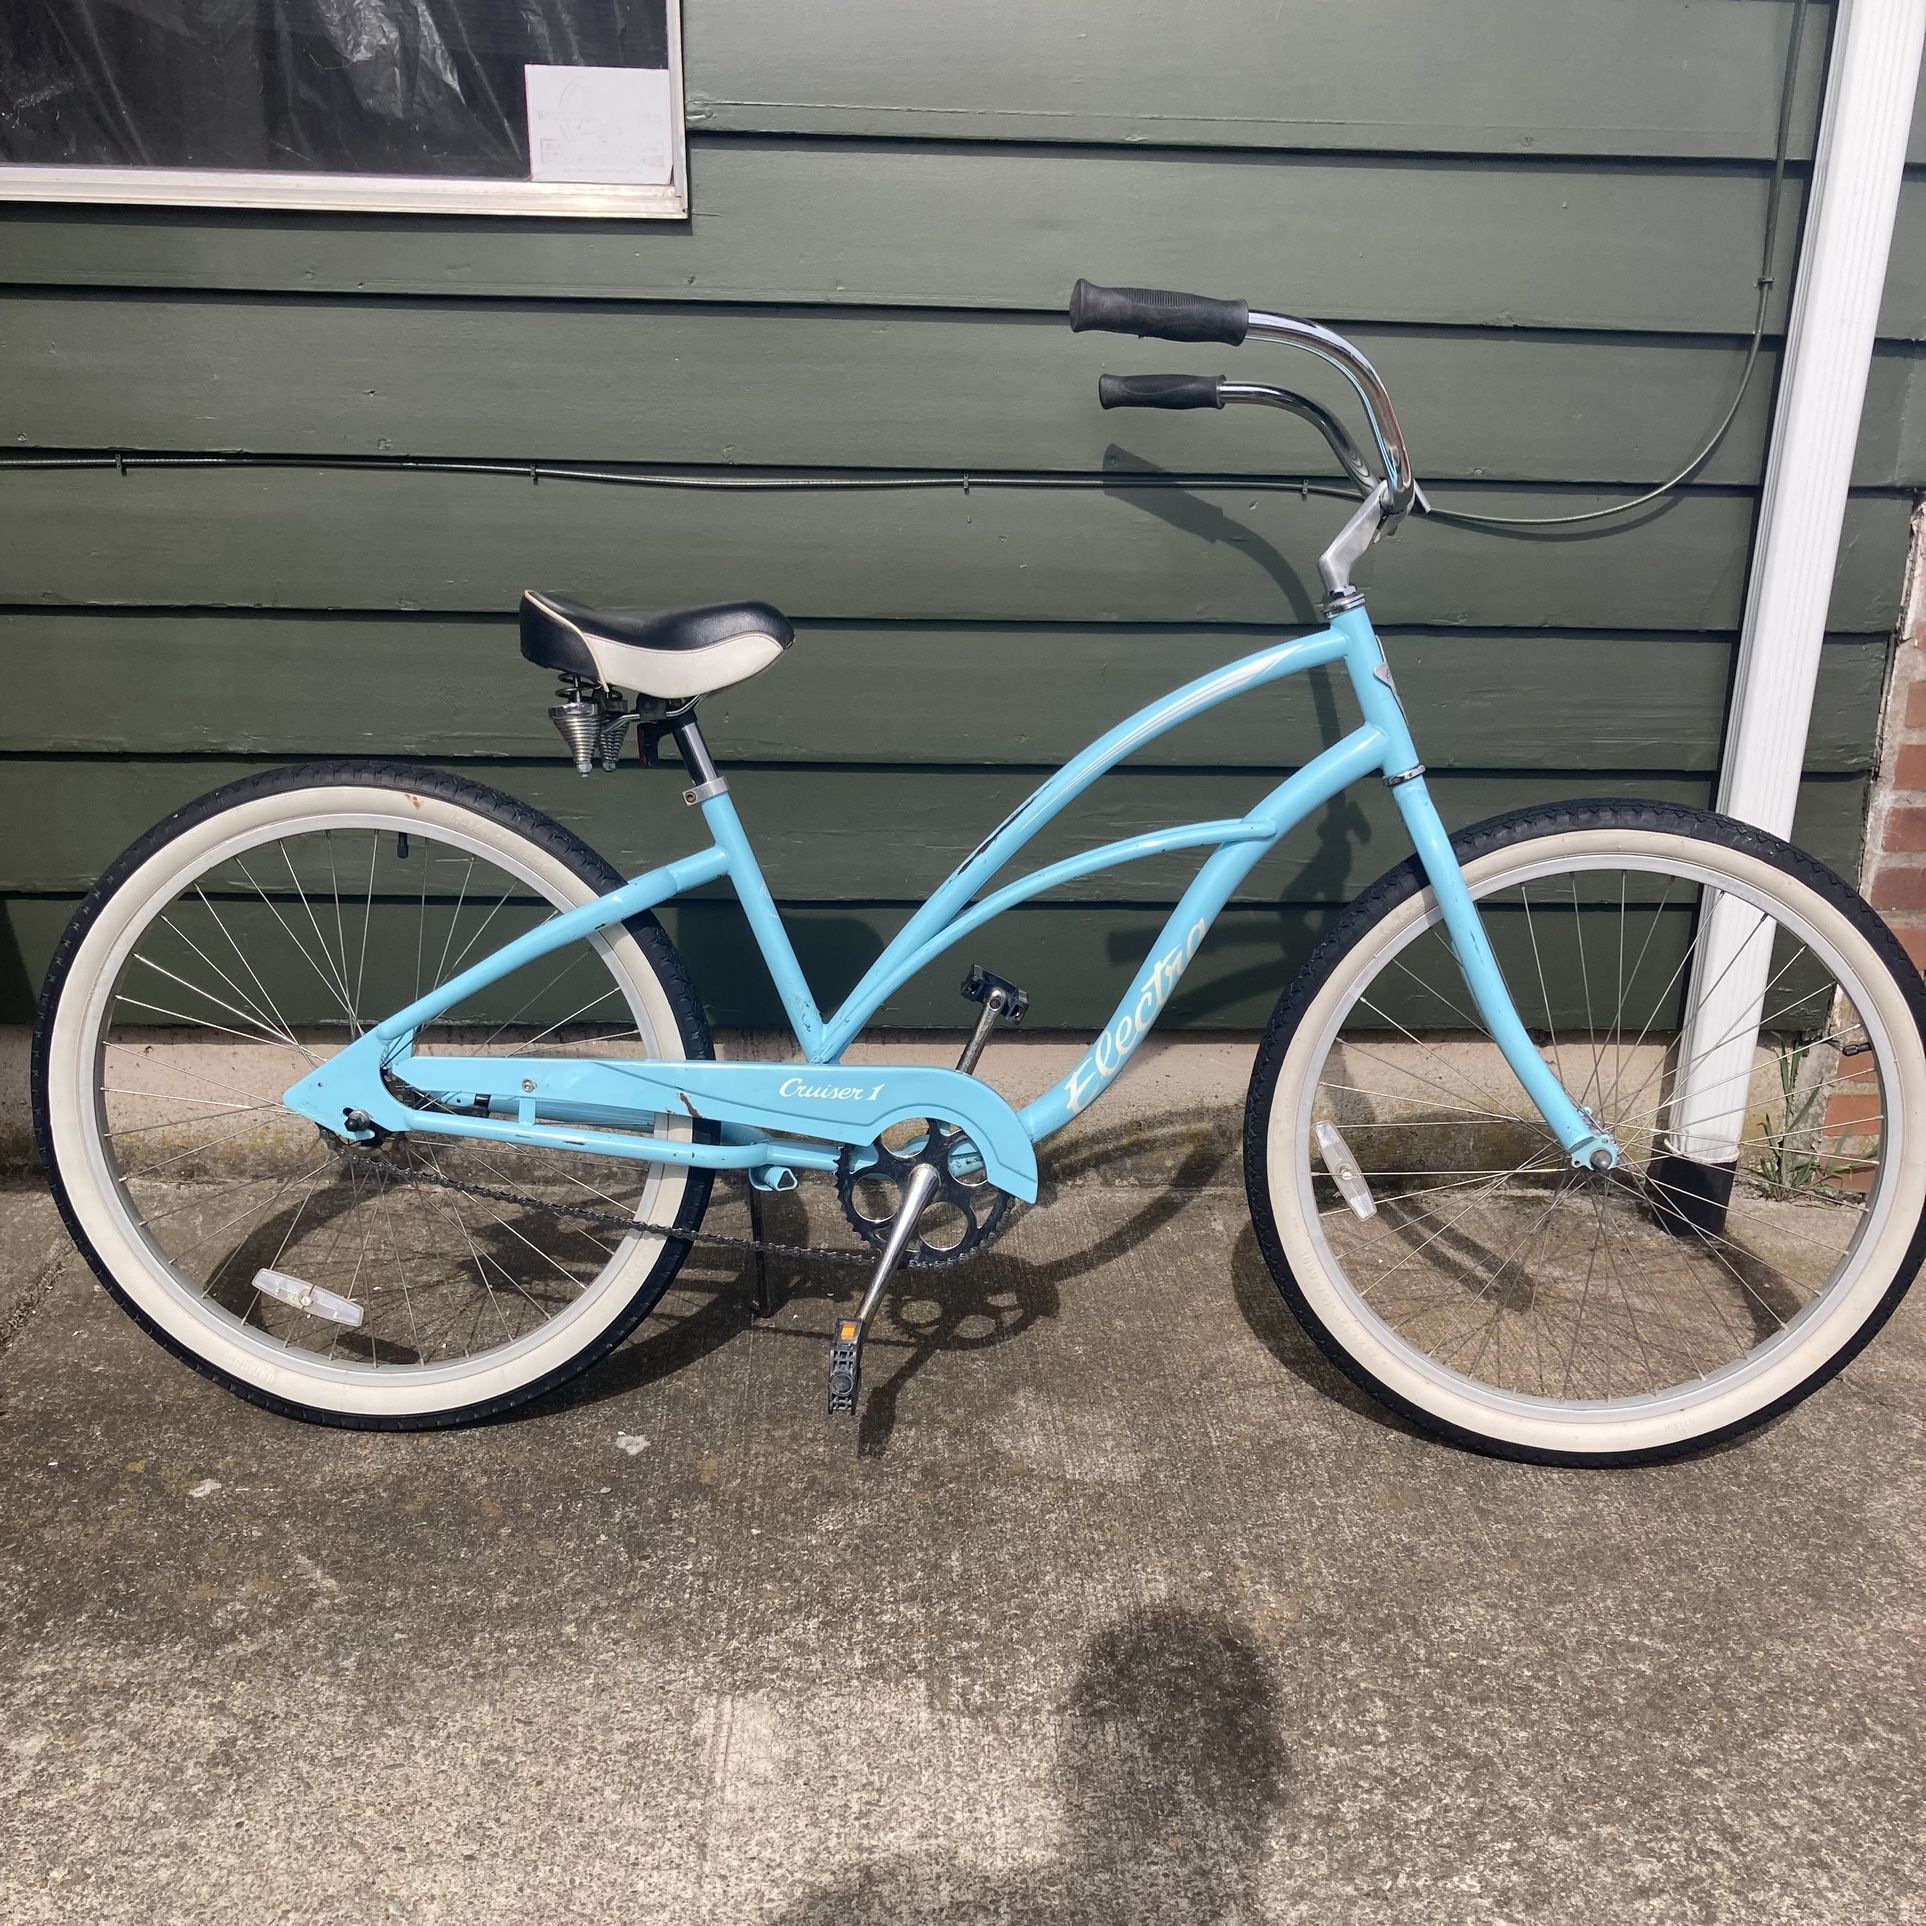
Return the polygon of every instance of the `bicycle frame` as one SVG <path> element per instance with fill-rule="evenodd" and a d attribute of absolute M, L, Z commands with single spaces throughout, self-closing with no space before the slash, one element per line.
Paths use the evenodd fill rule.
<path fill-rule="evenodd" d="M 393 1015 L 290 1088 L 285 1102 L 332 1131 L 401 1130 L 617 1155 L 641 1161 L 744 1170 L 761 1184 L 792 1182 L 795 1169 L 834 1169 L 844 1148 L 860 1152 L 896 1121 L 930 1114 L 964 1126 L 991 1180 L 1025 1199 L 1035 1195 L 1034 1148 L 1101 1097 L 1147 1035 L 1220 911 L 1255 864 L 1296 824 L 1364 775 L 1386 779 L 1435 896 L 1475 1007 L 1515 1074 L 1575 1164 L 1617 1159 L 1617 1147 L 1569 1097 L 1523 1028 L 1433 802 L 1378 638 L 1361 603 L 1333 614 L 1327 629 L 1269 646 L 1193 680 L 1121 722 L 1057 771 L 960 863 L 891 941 L 833 1015 L 819 1011 L 725 783 L 703 782 L 695 792 L 711 846 L 639 876 L 593 902 L 555 916 Z M 809 1078 L 799 1071 L 836 1064 L 883 1003 L 905 983 L 991 918 L 1054 887 L 1125 863 L 1193 848 L 1210 849 L 1110 1019 L 1069 1075 L 1018 1113 L 976 1079 L 936 1066 L 865 1066 L 847 1079 Z M 801 1055 L 791 1064 L 722 1064 L 620 1059 L 415 1057 L 410 1048 L 417 1027 L 537 958 L 719 878 L 733 886 L 781 1000 Z M 1166 828 L 1086 850 L 978 897 L 980 891 L 1067 805 L 1133 752 L 1210 708 L 1292 675 L 1339 661 L 1344 665 L 1364 720 L 1239 817 Z M 447 1108 L 411 1108 L 389 1090 L 384 1070 Z M 686 1115 L 698 1123 L 693 1136 L 648 1135 L 655 1118 Z"/>

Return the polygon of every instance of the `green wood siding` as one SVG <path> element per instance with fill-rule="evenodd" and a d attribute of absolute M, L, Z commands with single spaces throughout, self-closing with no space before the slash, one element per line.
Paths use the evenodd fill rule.
<path fill-rule="evenodd" d="M 704 711 L 823 995 L 845 988 L 914 899 L 1050 766 L 1132 705 L 1314 613 L 1314 560 L 1343 508 L 1257 479 L 1331 476 L 1322 445 L 1289 418 L 1099 413 L 1100 369 L 1261 370 L 1339 401 L 1310 365 L 1266 353 L 1069 336 L 1060 309 L 1077 274 L 1243 295 L 1346 325 L 1386 372 L 1424 479 L 1441 505 L 1548 515 L 1596 505 L 1671 473 L 1723 411 L 1749 328 L 1788 0 L 1505 0 L 1267 1 L 839 6 L 686 0 L 694 214 L 686 224 L 423 220 L 17 206 L 0 209 L 0 447 L 19 452 L 255 457 L 257 467 L 0 468 L 0 1015 L 19 1017 L 74 901 L 103 863 L 158 814 L 263 759 L 405 753 L 460 767 L 541 803 L 632 867 L 694 840 L 674 775 L 575 778 L 544 721 L 548 681 L 517 658 L 510 609 L 525 584 L 643 603 L 766 595 L 799 619 L 799 643 L 778 668 Z M 1708 800 L 1716 776 L 1777 342 L 1726 444 L 1677 501 L 1603 533 L 1501 538 L 1416 522 L 1370 559 L 1367 583 L 1450 819 L 1577 793 Z M 1907 182 L 1838 574 L 1797 835 L 1833 864 L 1854 867 L 1913 489 L 1926 485 L 1926 178 Z M 1334 806 L 1257 871 L 1172 1006 L 1177 1021 L 1255 1024 L 1335 906 L 1403 855 L 1388 798 L 1374 788 Z M 1231 809 L 1350 720 L 1342 687 L 1315 677 L 1201 720 L 1094 793 L 1037 854 Z M 1043 1024 L 1095 1023 L 1122 989 L 1185 873 L 1180 863 L 1102 875 L 971 940 L 971 952 L 1027 983 Z M 707 483 L 973 476 L 966 489 L 678 489 L 407 470 L 408 457 L 686 471 Z M 704 899 L 669 918 L 725 1023 L 773 1013 L 732 906 Z M 891 1004 L 888 1022 L 958 1021 L 948 963 Z M 1811 123 L 1829 20 L 1812 11 L 1796 118 Z M 1794 169 L 1773 315 L 1784 314 L 1802 182 Z"/>
<path fill-rule="evenodd" d="M 529 705 L 541 691 L 508 618 L 74 610 L 16 611 L 0 628 L 0 680 L 13 694 L 0 713 L 0 754 L 402 753 L 436 759 L 526 757 L 547 748 Z M 768 674 L 709 699 L 706 726 L 737 763 L 836 764 L 873 749 L 890 764 L 1054 766 L 1092 738 L 1094 703 L 1111 719 L 1262 641 L 1262 630 L 1225 627 L 810 622 L 784 675 Z M 1388 630 L 1384 637 L 1431 769 L 1542 770 L 1550 742 L 1565 769 L 1711 773 L 1717 766 L 1732 648 L 1724 637 L 1630 632 Z M 1308 761 L 1352 708 L 1341 672 L 1319 671 L 1261 696 L 1219 708 L 1141 750 L 1131 766 L 1262 769 Z M 1867 772 L 1875 755 L 1867 720 L 1878 700 L 1887 652 L 1880 638 L 1838 636 L 1825 652 L 1806 763 L 1814 773 Z M 435 694 L 385 711 L 367 692 L 392 685 Z M 112 689 L 111 705 L 74 699 L 86 686 Z M 983 687 L 1021 691 L 1020 703 L 983 700 Z"/>
<path fill-rule="evenodd" d="M 1145 354 L 1174 370 L 1219 373 L 1246 365 L 1235 350 L 1069 335 L 1060 317 L 903 311 L 335 298 L 236 302 L 205 296 L 21 292 L 0 304 L 0 381 L 8 439 L 21 446 L 477 458 L 534 453 L 549 461 L 713 464 L 1098 471 L 1112 443 L 1165 467 L 1227 473 L 1339 473 L 1317 434 L 1259 409 L 1228 409 L 1203 432 L 1195 418 L 1094 407 L 1096 375 Z M 1352 331 L 1390 383 L 1426 478 L 1651 484 L 1676 471 L 1691 436 L 1715 427 L 1743 365 L 1744 343 L 1727 338 L 1364 328 Z M 1854 481 L 1868 489 L 1926 485 L 1926 357 L 1888 342 L 1874 360 Z M 1769 349 L 1739 418 L 1699 480 L 1750 487 L 1762 466 L 1777 354 Z M 1293 383 L 1341 408 L 1342 382 L 1306 360 Z M 128 369 L 165 368 L 165 380 L 128 381 Z"/>
<path fill-rule="evenodd" d="M 1741 164 L 1601 164 L 902 143 L 719 138 L 691 146 L 692 218 L 686 225 L 262 215 L 35 206 L 10 210 L 0 283 L 220 290 L 754 302 L 1061 311 L 1076 276 L 1211 289 L 1239 284 L 1277 305 L 1336 321 L 1741 333 L 1751 327 L 1767 170 Z M 1926 182 L 1904 191 L 1881 332 L 1913 340 L 1926 325 Z M 1794 255 L 1800 192 L 1794 183 L 1780 234 L 1776 313 L 1782 313 Z"/>
<path fill-rule="evenodd" d="M 790 25 L 791 0 L 738 0 L 691 13 L 686 71 L 691 124 L 717 130 L 1288 149 L 1758 159 L 1771 156 L 1791 0 L 1615 0 L 1592 6 L 1515 0 L 1441 6 L 1437 0 L 1293 0 L 1220 0 L 1205 10 L 1190 0 L 981 0 L 931 11 L 888 0 L 839 0 L 798 35 Z M 1823 77 L 1826 11 L 1815 7 L 1802 45 L 1796 123 L 1803 156 Z M 1910 151 L 1926 161 L 1926 108 Z"/>
<path fill-rule="evenodd" d="M 917 901 L 1036 785 L 1034 769 L 929 768 L 909 788 L 894 771 L 812 767 L 739 770 L 730 780 L 768 871 L 794 900 Z M 81 887 L 152 821 L 205 790 L 247 772 L 242 764 L 217 758 L 186 762 L 17 758 L 0 763 L 0 810 L 39 827 L 12 851 L 0 881 L 8 888 L 47 895 Z M 618 785 L 581 777 L 553 758 L 504 770 L 500 780 L 583 835 L 617 863 L 637 870 L 701 846 L 701 821 L 680 802 L 686 779 L 679 771 Z M 1298 828 L 1253 872 L 1241 901 L 1345 902 L 1405 854 L 1395 807 L 1381 784 L 1362 785 L 1335 810 Z M 1269 771 L 1125 769 L 1092 791 L 1033 844 L 1038 863 L 1178 821 L 1226 818 L 1270 787 Z M 1559 800 L 1575 793 L 1567 776 L 1444 772 L 1431 785 L 1442 812 L 1454 825 L 1473 822 L 1509 807 Z M 1808 841 L 1835 863 L 1852 855 L 1864 778 L 1813 777 L 1802 798 Z M 1087 901 L 1172 902 L 1196 861 L 1176 856 L 1082 878 L 1057 894 Z M 1706 777 L 1588 774 L 1582 792 L 1702 804 L 1710 791 Z"/>
<path fill-rule="evenodd" d="M 524 585 L 563 586 L 593 598 L 670 604 L 757 595 L 801 617 L 1247 622 L 1313 618 L 1318 601 L 1314 559 L 1344 509 L 1330 500 L 1203 481 L 1180 488 L 1144 485 L 1140 464 L 1110 486 L 720 493 L 381 469 L 0 470 L 0 520 L 14 537 L 0 554 L 0 601 L 474 611 L 510 609 Z M 1612 533 L 1502 537 L 1437 523 L 1418 523 L 1372 554 L 1368 578 L 1374 615 L 1387 623 L 1731 629 L 1739 621 L 1754 504 L 1750 491 L 1700 488 Z M 1899 494 L 1864 494 L 1849 506 L 1831 626 L 1860 633 L 1890 628 L 1898 610 L 1909 503 Z M 1603 505 L 1596 490 L 1443 487 L 1433 499 L 1496 513 L 1553 514 Z"/>

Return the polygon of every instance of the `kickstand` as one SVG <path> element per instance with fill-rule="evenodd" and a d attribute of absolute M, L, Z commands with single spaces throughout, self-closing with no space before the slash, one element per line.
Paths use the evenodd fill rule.
<path fill-rule="evenodd" d="M 751 1298 L 753 1316 L 758 1320 L 767 1320 L 774 1317 L 781 1308 L 771 1281 L 767 1254 L 758 1247 L 753 1253 L 754 1277 Z M 752 1183 L 747 1186 L 750 1234 L 759 1247 L 765 1238 L 762 1192 Z"/>

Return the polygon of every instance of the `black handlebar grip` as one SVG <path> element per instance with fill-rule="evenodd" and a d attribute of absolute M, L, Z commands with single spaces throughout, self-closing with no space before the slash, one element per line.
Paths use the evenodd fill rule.
<path fill-rule="evenodd" d="M 1080 278 L 1074 287 L 1068 312 L 1072 331 L 1098 330 L 1180 341 L 1208 341 L 1240 346 L 1248 332 L 1248 304 L 1162 290 L 1102 287 Z"/>
<path fill-rule="evenodd" d="M 1120 375 L 1102 374 L 1098 386 L 1100 405 L 1105 409 L 1132 407 L 1178 410 L 1210 407 L 1221 409 L 1225 404 L 1220 392 L 1221 377 L 1168 374 Z"/>

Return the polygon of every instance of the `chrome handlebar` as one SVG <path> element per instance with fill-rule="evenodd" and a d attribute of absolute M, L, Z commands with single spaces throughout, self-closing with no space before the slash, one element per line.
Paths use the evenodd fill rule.
<path fill-rule="evenodd" d="M 1247 402 L 1279 407 L 1297 415 L 1318 429 L 1351 479 L 1368 495 L 1379 481 L 1343 424 L 1319 403 L 1292 390 L 1271 385 L 1222 379 L 1215 385 L 1220 404 Z"/>
<path fill-rule="evenodd" d="M 1314 355 L 1343 374 L 1365 411 L 1384 476 L 1379 520 L 1388 530 L 1413 507 L 1418 495 L 1408 451 L 1386 388 L 1369 360 L 1343 335 L 1314 321 L 1247 308 L 1246 304 L 1156 289 L 1104 287 L 1079 279 L 1068 304 L 1072 331 L 1091 329 L 1189 342 L 1214 341 L 1237 346 L 1253 334 L 1285 341 Z M 1352 440 L 1323 406 L 1291 391 L 1266 384 L 1217 381 L 1214 395 L 1205 395 L 1196 377 L 1133 378 L 1105 397 L 1104 406 L 1125 405 L 1193 407 L 1247 401 L 1283 407 L 1312 422 L 1323 433 L 1351 477 L 1370 493 L 1380 486 L 1362 463 Z"/>
<path fill-rule="evenodd" d="M 1318 323 L 1296 317 L 1251 310 L 1248 333 L 1291 342 L 1338 370 L 1346 379 L 1366 412 L 1383 472 L 1387 491 L 1383 517 L 1392 524 L 1406 516 L 1415 501 L 1416 483 L 1404 437 L 1384 383 L 1369 360 L 1346 337 Z M 1291 408 L 1322 428 L 1329 412 L 1286 389 L 1249 397 L 1270 400 L 1271 394 L 1290 397 L 1275 404 Z M 1242 398 L 1226 391 L 1226 399 Z"/>

